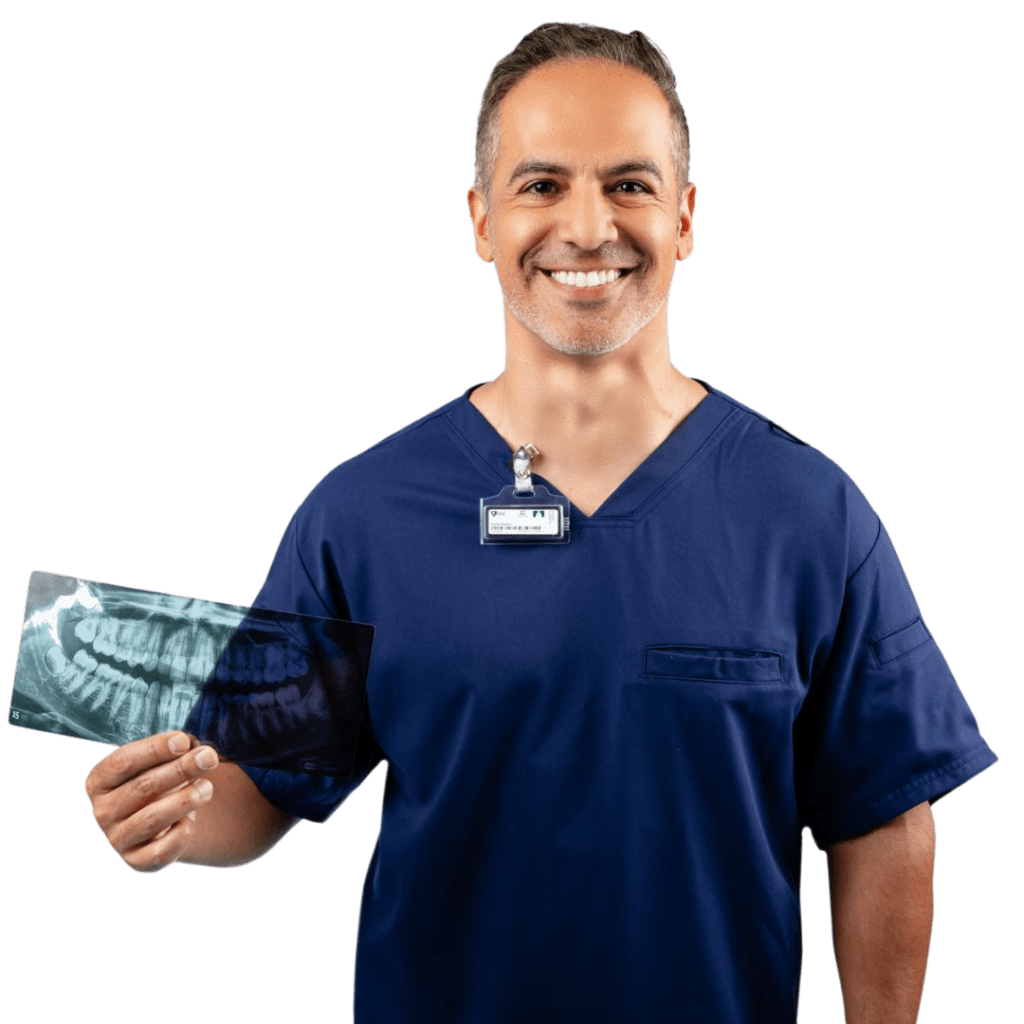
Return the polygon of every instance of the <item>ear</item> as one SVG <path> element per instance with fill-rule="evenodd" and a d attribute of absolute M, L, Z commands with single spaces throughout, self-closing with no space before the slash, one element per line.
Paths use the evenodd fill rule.
<path fill-rule="evenodd" d="M 679 235 L 677 241 L 677 260 L 683 260 L 691 253 L 693 248 L 692 225 L 696 189 L 694 183 L 690 183 L 685 186 L 681 199 L 679 214 Z"/>
<path fill-rule="evenodd" d="M 493 257 L 489 235 L 489 222 L 487 205 L 483 192 L 473 186 L 468 193 L 469 210 L 473 225 L 476 250 L 480 258 L 488 262 L 493 262 Z"/>

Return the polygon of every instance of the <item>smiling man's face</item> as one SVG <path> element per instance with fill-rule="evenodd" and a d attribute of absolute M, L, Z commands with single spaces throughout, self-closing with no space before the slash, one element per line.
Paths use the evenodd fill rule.
<path fill-rule="evenodd" d="M 507 320 L 510 331 L 525 329 L 556 350 L 573 355 L 598 355 L 619 349 L 660 316 L 664 331 L 664 309 L 675 263 L 690 252 L 694 186 L 686 185 L 680 201 L 671 146 L 672 124 L 668 105 L 654 81 L 635 69 L 595 60 L 550 61 L 529 73 L 507 94 L 498 111 L 499 146 L 491 183 L 489 208 L 478 189 L 469 193 L 478 254 L 495 263 L 505 302 L 514 320 Z"/>

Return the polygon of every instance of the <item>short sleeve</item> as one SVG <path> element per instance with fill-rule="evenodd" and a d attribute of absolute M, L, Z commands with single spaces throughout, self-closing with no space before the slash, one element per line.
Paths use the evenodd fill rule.
<path fill-rule="evenodd" d="M 269 802 L 288 814 L 322 823 L 367 776 L 382 758 L 382 753 L 372 733 L 372 725 L 367 718 L 360 736 L 357 768 L 351 777 L 345 778 L 246 766 L 241 766 Z M 344 619 L 350 618 L 345 600 L 327 603 L 307 568 L 299 546 L 298 513 L 287 528 L 263 587 L 253 603 L 254 607 Z"/>
<path fill-rule="evenodd" d="M 813 680 L 794 730 L 795 780 L 803 817 L 819 847 L 866 833 L 926 800 L 933 802 L 997 760 L 979 733 L 975 719 L 921 615 L 887 533 L 880 523 L 874 546 L 846 584 L 840 619 L 823 672 Z"/>

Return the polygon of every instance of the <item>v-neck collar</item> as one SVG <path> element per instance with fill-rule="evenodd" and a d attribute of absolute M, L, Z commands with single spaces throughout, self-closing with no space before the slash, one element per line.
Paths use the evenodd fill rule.
<path fill-rule="evenodd" d="M 744 409 L 702 381 L 698 380 L 709 392 L 679 425 L 616 488 L 589 517 L 570 503 L 572 529 L 605 525 L 628 525 L 637 522 L 667 494 L 710 448 L 715 445 L 743 414 Z M 444 414 L 443 419 L 468 448 L 479 468 L 494 481 L 494 491 L 477 497 L 487 497 L 513 482 L 510 465 L 513 452 L 490 422 L 469 399 L 471 387 L 461 398 L 452 403 Z M 556 488 L 540 474 L 534 473 L 534 479 L 556 493 Z"/>

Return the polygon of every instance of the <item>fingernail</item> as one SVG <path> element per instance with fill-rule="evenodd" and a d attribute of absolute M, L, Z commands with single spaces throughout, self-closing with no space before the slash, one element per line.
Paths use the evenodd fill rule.
<path fill-rule="evenodd" d="M 217 758 L 215 752 L 209 747 L 202 747 L 195 753 L 195 762 L 198 767 L 202 769 L 209 769 L 214 767 L 217 763 Z"/>
<path fill-rule="evenodd" d="M 196 789 L 203 800 L 207 799 L 213 791 L 213 784 L 207 779 L 203 778 L 196 781 L 195 784 Z"/>
<path fill-rule="evenodd" d="M 168 741 L 168 748 L 174 754 L 179 754 L 183 753 L 189 749 L 189 741 L 187 736 L 183 733 L 178 732 L 173 734 Z"/>

